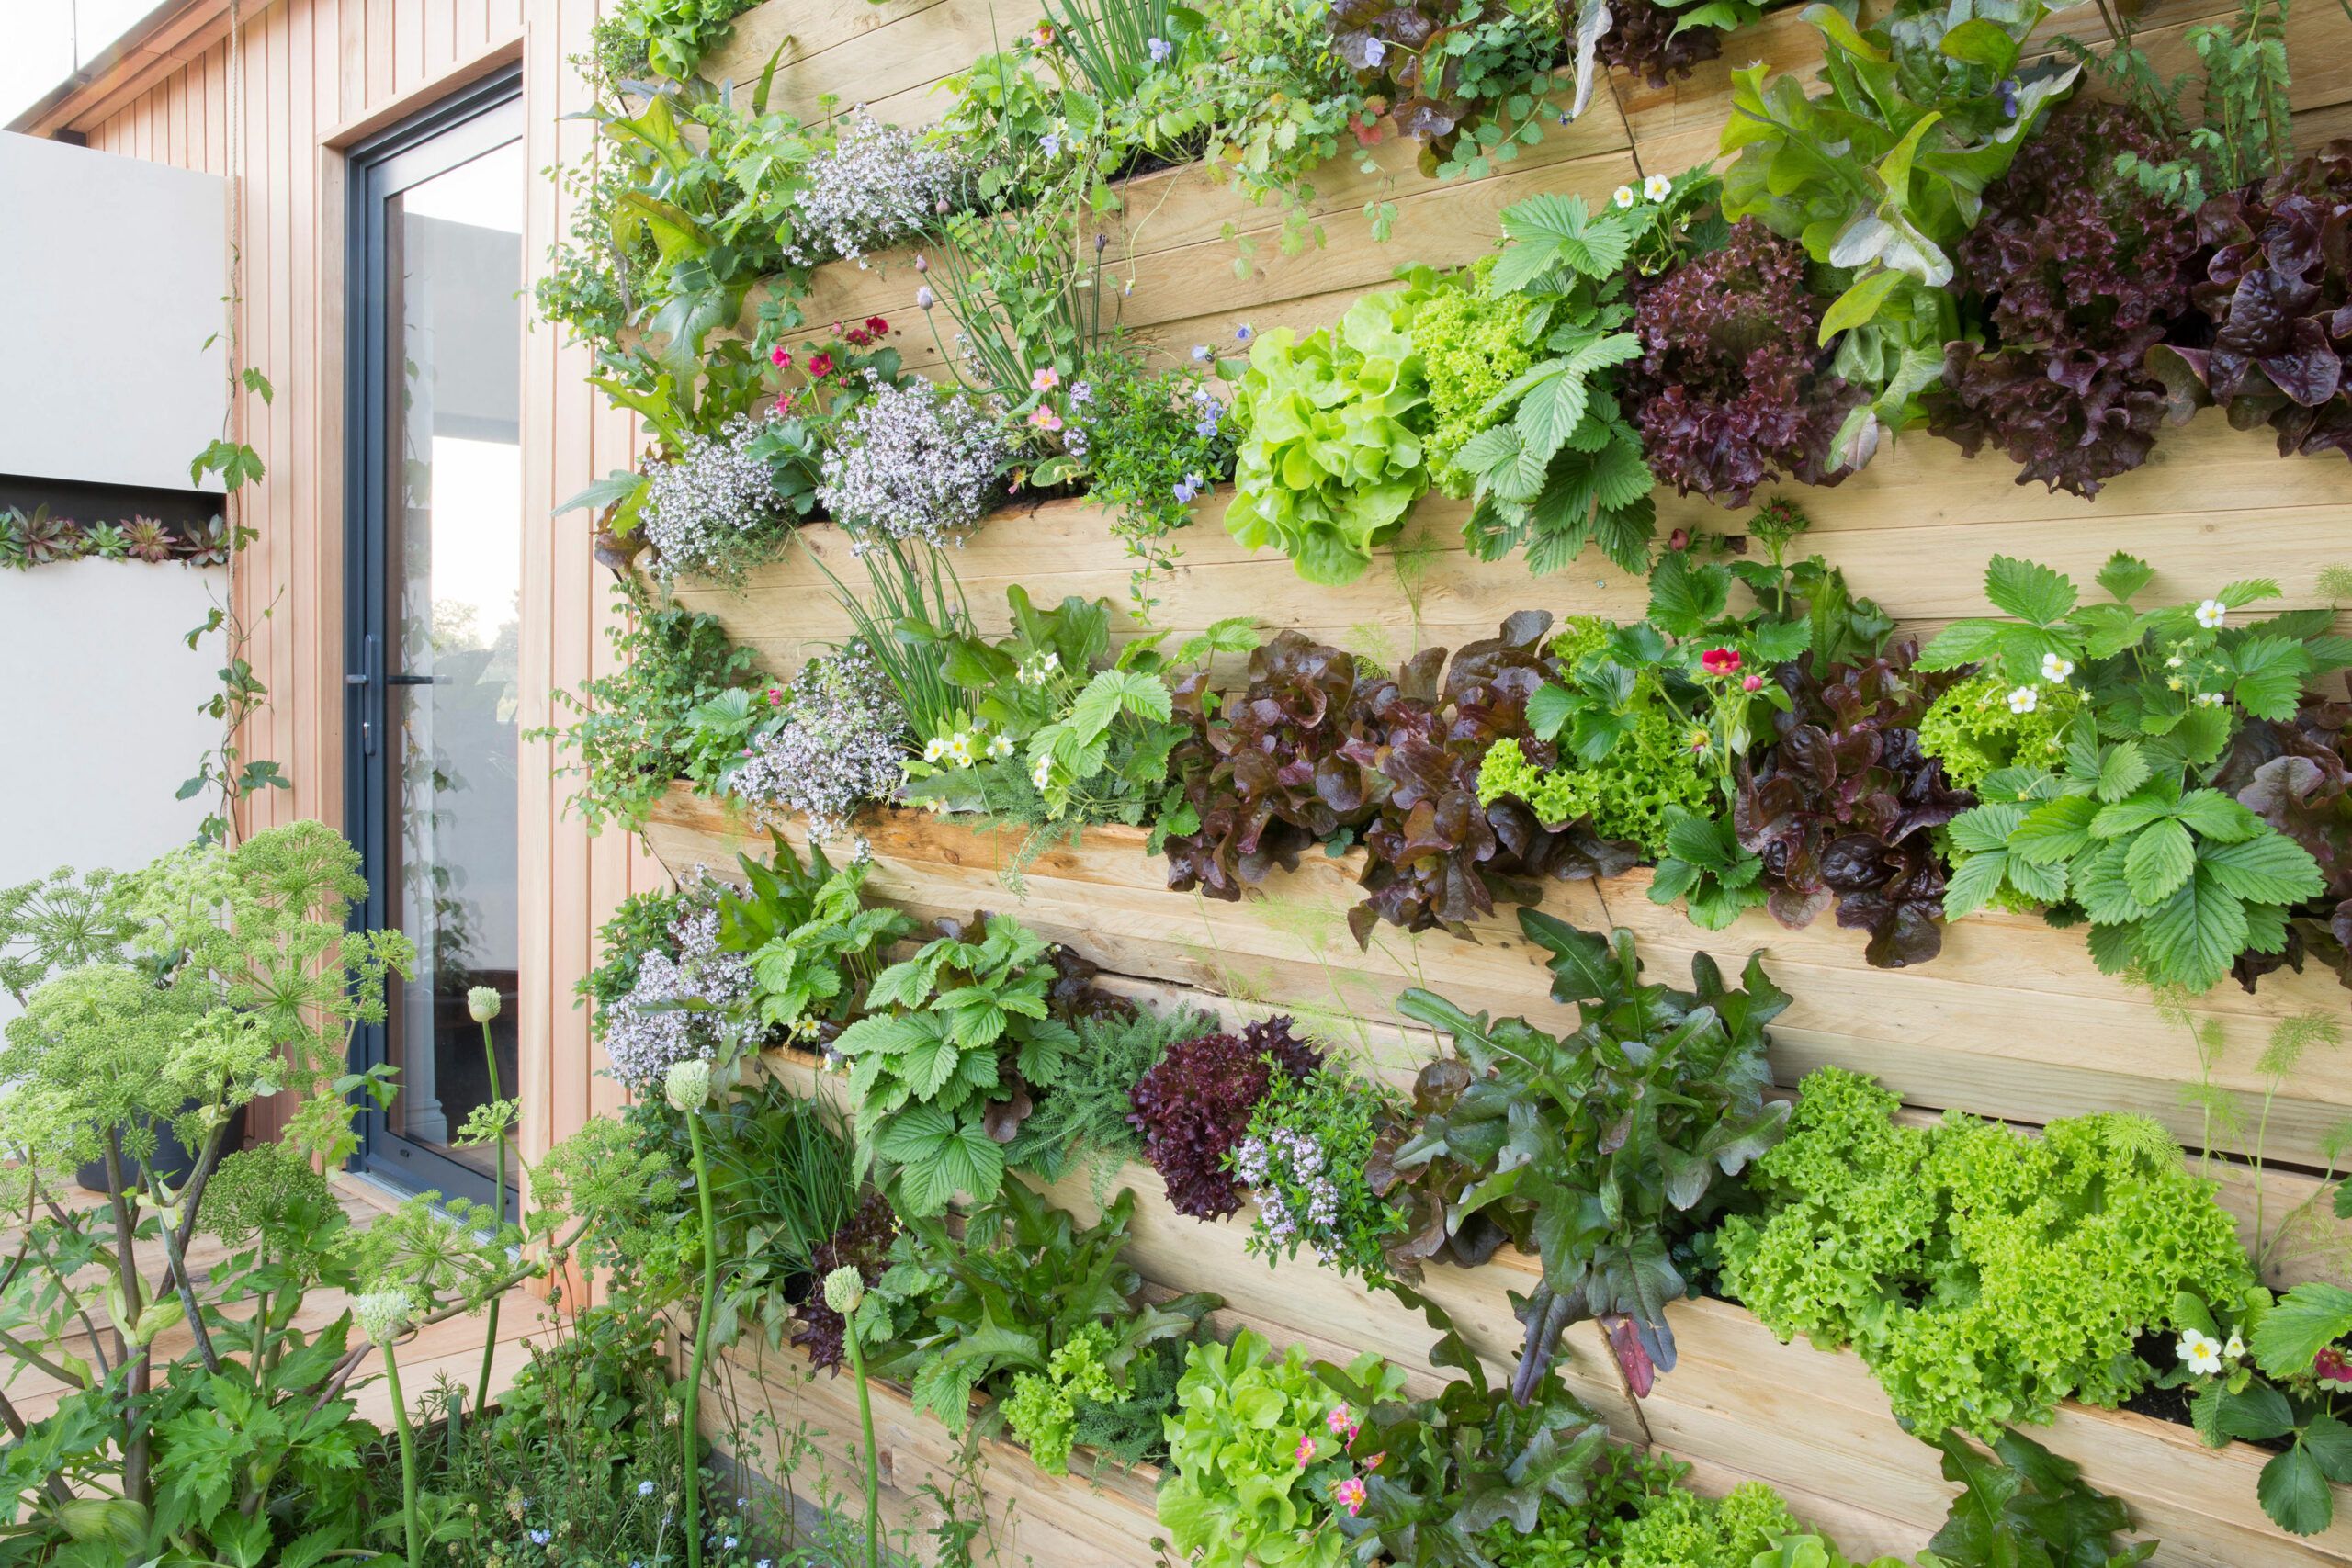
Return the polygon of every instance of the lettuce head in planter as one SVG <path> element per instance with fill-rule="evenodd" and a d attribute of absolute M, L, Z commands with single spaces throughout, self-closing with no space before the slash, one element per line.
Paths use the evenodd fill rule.
<path fill-rule="evenodd" d="M 1372 547 L 1396 535 L 1409 508 L 1430 485 L 1422 446 L 1429 418 L 1422 365 L 1408 333 L 1412 301 L 1403 291 L 1388 291 L 1359 299 L 1339 322 L 1301 338 L 1289 329 L 1269 330 L 1256 339 L 1233 406 L 1243 432 L 1237 456 L 1237 493 L 1225 518 L 1229 533 L 1251 549 L 1272 544 L 1290 556 L 1302 578 L 1329 586 L 1352 581 L 1369 566 Z"/>

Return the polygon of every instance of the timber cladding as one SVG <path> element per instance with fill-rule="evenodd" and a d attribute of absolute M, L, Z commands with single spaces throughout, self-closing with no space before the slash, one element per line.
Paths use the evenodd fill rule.
<path fill-rule="evenodd" d="M 2272 1023 L 2298 1013 L 2346 1014 L 2345 992 L 2328 974 L 2272 974 L 2253 996 L 2225 984 L 2188 1005 L 2221 1028 L 2227 1050 L 2209 1067 L 2188 1027 L 2091 964 L 2080 933 L 1989 910 L 1948 926 L 1941 957 L 1912 970 L 1870 968 L 1859 935 L 1825 921 L 1791 932 L 1756 910 L 1712 934 L 1648 899 L 1646 871 L 1548 887 L 1544 908 L 1577 926 L 1632 928 L 1653 976 L 1679 980 L 1699 951 L 1735 964 L 1755 950 L 1794 1002 L 1771 1028 L 1774 1077 L 1784 1089 L 1827 1063 L 1876 1076 L 1922 1115 L 1955 1109 L 2030 1126 L 2098 1110 L 2154 1116 L 2194 1150 L 2208 1132 L 2187 1092 L 2202 1082 L 2259 1097 L 2257 1057 Z M 1406 985 L 1425 986 L 1464 1006 L 1558 1025 L 1541 958 L 1507 915 L 1460 937 L 1377 928 L 1363 948 L 1348 933 L 1359 857 L 1312 855 L 1239 905 L 1170 891 L 1139 831 L 1101 828 L 1046 850 L 1007 888 L 1019 839 L 893 811 L 862 823 L 876 857 L 868 889 L 922 916 L 999 908 L 1080 952 L 1128 990 L 1243 1017 L 1293 1011 L 1319 1037 L 1403 1082 L 1431 1048 L 1393 1009 Z M 1279 209 L 1253 206 L 1194 164 L 1131 180 L 1103 229 L 1128 333 L 1179 355 L 1195 343 L 1227 352 L 1238 327 L 1322 326 L 1406 264 L 1464 265 L 1495 246 L 1501 208 L 1537 192 L 1578 192 L 1598 205 L 1617 186 L 1711 157 L 1728 111 L 1728 72 L 1758 58 L 1786 72 L 1818 66 L 1815 30 L 1785 10 L 1726 39 L 1724 57 L 1666 89 L 1613 75 L 1585 115 L 1481 179 L 1426 181 L 1396 142 L 1324 166 L 1313 211 L 1326 243 L 1283 255 Z M 2319 570 L 2352 555 L 2352 474 L 2333 459 L 2280 459 L 2267 431 L 2238 432 L 2207 410 L 2091 501 L 2016 483 L 2011 464 L 1915 434 L 1841 486 L 1792 491 L 1814 522 L 1804 541 L 1919 637 L 1986 609 L 1980 576 L 1993 554 L 2024 555 L 2085 581 L 2118 548 L 2154 563 L 2152 601 L 2193 599 L 2231 579 L 2275 577 L 2290 608 L 2321 605 Z M 1690 1460 L 1708 1490 L 1761 1476 L 1855 1555 L 1918 1550 L 1951 1501 L 1934 1450 L 1901 1429 L 1858 1358 L 1777 1341 L 1742 1307 L 1698 1301 L 1675 1309 L 1681 1364 L 1636 1398 L 1589 1324 L 1569 1336 L 1568 1377 L 1620 1435 Z M 1280 553 L 1244 551 L 1220 526 L 1226 495 L 1203 503 L 1158 594 L 1155 624 L 1182 635 L 1234 614 L 1388 661 L 1489 636 L 1515 610 L 1637 618 L 1647 587 L 1591 552 L 1558 575 L 1532 579 L 1519 559 L 1482 564 L 1462 547 L 1465 505 L 1431 493 L 1360 580 L 1339 589 L 1305 583 Z M 904 125 L 939 118 L 938 82 L 1037 20 L 1035 0 L 774 0 L 745 16 L 705 74 L 747 84 L 775 57 L 774 103 L 806 114 L 829 95 Z M 2186 1427 L 2069 1404 L 2040 1438 L 2129 1505 L 2163 1563 L 2232 1568 L 2352 1562 L 2352 1515 L 2316 1539 L 2283 1535 L 2256 1500 L 2260 1450 L 2204 1448 Z M 1414 1314 L 1305 1262 L 1272 1269 L 1243 1254 L 1239 1223 L 1204 1227 L 1172 1214 L 1149 1171 L 1136 1171 L 1135 1264 L 1155 1286 L 1225 1294 L 1228 1319 L 1338 1359 L 1370 1348 L 1418 1372 L 1432 1335 Z M 1080 499 L 1007 508 L 960 546 L 954 565 L 982 630 L 1006 629 L 1005 590 L 1124 601 L 1133 566 L 1102 509 Z M 1052 1479 L 1014 1450 L 990 1450 L 984 1484 L 1017 1558 L 1058 1564 L 1154 1562 L 1148 1478 Z M 680 583 L 678 599 L 714 615 L 776 676 L 851 634 L 828 578 L 851 564 L 846 536 L 820 524 L 739 591 Z M 913 251 L 821 269 L 804 305 L 808 338 L 881 314 L 910 365 L 937 377 L 953 323 L 918 310 Z M 2306 3 L 2289 20 L 2299 135 L 2306 146 L 2352 130 L 2352 13 Z M 2281 1161 L 2323 1168 L 2331 1134 L 2352 1118 L 2352 1051 L 2312 1053 L 2269 1107 L 2268 1152 Z M 657 808 L 645 838 L 671 871 L 726 874 L 766 837 L 738 815 L 678 785 Z M 792 1355 L 739 1348 L 729 1368 L 824 1432 L 820 1451 L 854 1442 L 854 1397 Z M 1519 1334 L 1507 1295 L 1527 1274 L 1508 1258 L 1472 1273 L 1434 1270 L 1431 1284 L 1483 1358 L 1507 1364 Z M 891 1396 L 883 1440 L 894 1518 L 925 1520 L 922 1489 L 952 1472 L 953 1439 Z M 2202 0 L 2147 19 L 2140 39 L 2161 72 L 2189 64 L 2183 31 L 2228 8 Z M 1740 535 L 1747 513 L 1659 493 L 1659 528 Z M 2311 1232 L 2270 1263 L 2277 1287 L 2324 1274 L 2342 1240 Z M 2245 1172 L 2224 1167 L 2222 1201 L 2249 1224 L 2256 1199 Z M 1365 204 L 1394 204 L 1393 237 L 1371 240 Z M 2308 1193 L 2310 1178 L 2273 1172 L 2272 1203 Z M 1095 1209 L 1082 1179 L 1051 1194 L 1081 1216 Z M 776 1056 L 771 1070 L 821 1089 L 805 1062 Z M 1236 236 L 1260 242 L 1242 268 Z"/>

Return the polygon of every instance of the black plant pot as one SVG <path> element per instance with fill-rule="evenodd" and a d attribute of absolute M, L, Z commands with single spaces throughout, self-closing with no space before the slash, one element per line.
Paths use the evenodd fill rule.
<path fill-rule="evenodd" d="M 158 1146 L 153 1167 L 160 1178 L 175 1183 L 183 1179 L 193 1170 L 196 1156 L 184 1147 L 168 1123 L 158 1128 Z M 85 1190 L 102 1195 L 110 1193 L 104 1158 L 81 1164 L 76 1172 L 77 1184 Z M 221 1156 L 241 1150 L 244 1140 L 246 1124 L 246 1107 L 241 1105 L 232 1111 Z"/>

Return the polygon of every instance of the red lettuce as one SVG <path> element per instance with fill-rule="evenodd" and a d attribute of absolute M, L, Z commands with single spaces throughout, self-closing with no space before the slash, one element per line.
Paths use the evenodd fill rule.
<path fill-rule="evenodd" d="M 2173 152 L 2136 112 L 2118 105 L 2076 98 L 2053 114 L 1986 193 L 1982 218 L 1957 248 L 1962 288 L 1984 302 L 1988 341 L 1947 345 L 1943 389 L 1924 399 L 1932 428 L 1973 455 L 1989 442 L 2020 464 L 2019 484 L 2034 480 L 2088 498 L 2107 479 L 2143 464 L 2172 406 L 2165 384 L 2143 363 L 2190 311 L 2189 290 L 2199 254 L 2194 217 L 2146 192 L 2114 165 L 2122 152 L 2156 164 Z"/>
<path fill-rule="evenodd" d="M 2352 139 L 2338 139 L 2272 178 L 2210 200 L 2199 214 L 2199 239 L 2214 250 L 2191 296 L 2211 324 L 2211 345 L 2158 347 L 2150 361 L 2183 400 L 2218 401 L 2236 429 L 2272 426 L 2282 456 L 2336 450 L 2352 458 Z"/>
<path fill-rule="evenodd" d="M 820 1282 L 830 1272 L 843 1267 L 856 1267 L 868 1287 L 880 1282 L 899 1225 L 894 1211 L 880 1192 L 868 1190 L 854 1215 L 811 1254 L 811 1280 Z M 815 1368 L 838 1372 L 844 1359 L 842 1316 L 825 1303 L 821 1291 L 815 1291 L 796 1308 L 797 1322 L 789 1342 L 807 1350 Z"/>
<path fill-rule="evenodd" d="M 1595 53 L 1604 64 L 1639 73 L 1652 88 L 1665 88 L 1672 78 L 1691 76 L 1697 64 L 1721 56 L 1722 28 L 1701 22 L 1676 31 L 1681 14 L 1653 0 L 1611 0 L 1610 27 L 1598 41 Z"/>
<path fill-rule="evenodd" d="M 1947 869 L 1930 831 L 1974 804 L 1973 795 L 1948 785 L 1939 761 L 1923 752 L 1916 726 L 1946 678 L 1915 671 L 1917 644 L 1905 640 L 1865 663 L 1830 665 L 1826 680 L 1815 676 L 1810 660 L 1781 665 L 1774 675 L 1792 699 L 1792 711 L 1774 715 L 1778 739 L 1751 765 L 1743 762 L 1733 822 L 1741 846 L 1762 860 L 1770 910 L 1784 926 L 1800 929 L 1835 904 L 1838 925 L 1871 932 L 1865 956 L 1876 967 L 1899 967 L 1933 959 L 1940 950 L 1940 919 Z"/>
<path fill-rule="evenodd" d="M 1360 944 L 1380 920 L 1415 931 L 1440 925 L 1458 930 L 1504 901 L 1537 902 L 1542 880 L 1613 875 L 1636 863 L 1635 849 L 1601 839 L 1583 821 L 1546 827 L 1517 799 L 1480 804 L 1476 779 L 1486 753 L 1502 738 L 1528 739 L 1527 701 L 1561 670 L 1544 647 L 1552 618 L 1533 610 L 1510 616 L 1497 637 L 1465 645 L 1448 664 L 1444 649 L 1424 650 L 1390 677 L 1364 678 L 1351 656 L 1286 631 L 1252 657 L 1250 686 L 1220 707 L 1207 702 L 1196 678 L 1178 689 L 1178 705 L 1194 722 L 1194 736 L 1170 754 L 1201 830 L 1167 841 L 1170 887 L 1234 900 L 1277 864 L 1295 869 L 1301 850 L 1360 837 L 1369 853 L 1361 882 L 1367 897 L 1349 916 Z"/>
<path fill-rule="evenodd" d="M 1829 372 L 1830 353 L 1816 344 L 1821 305 L 1808 289 L 1804 250 L 1750 218 L 1735 224 L 1724 247 L 1683 262 L 1641 290 L 1633 323 L 1645 355 L 1623 374 L 1652 472 L 1685 495 L 1697 491 L 1724 505 L 1746 506 L 1755 488 L 1786 474 L 1806 484 L 1834 485 L 1849 471 L 1838 465 L 1830 449 L 1844 417 L 1866 394 Z"/>
<path fill-rule="evenodd" d="M 1247 1025 L 1242 1032 L 1210 1034 L 1175 1043 L 1133 1087 L 1128 1122 L 1142 1136 L 1147 1159 L 1162 1177 L 1172 1206 L 1180 1213 L 1203 1220 L 1217 1220 L 1238 1211 L 1243 1196 L 1227 1168 L 1227 1156 L 1240 1143 L 1275 1070 L 1303 1080 L 1321 1066 L 1323 1054 L 1294 1037 L 1291 1019 L 1279 1017 Z"/>
<path fill-rule="evenodd" d="M 2232 971 L 2248 992 L 2261 975 L 2286 965 L 2301 970 L 2307 956 L 2316 958 L 2352 987 L 2352 704 L 2306 696 L 2292 721 L 2250 719 L 2235 738 L 2231 755 L 2214 782 L 2312 856 L 2325 883 L 2321 895 L 2289 911 L 2286 945 L 2277 953 L 2242 953 Z"/>

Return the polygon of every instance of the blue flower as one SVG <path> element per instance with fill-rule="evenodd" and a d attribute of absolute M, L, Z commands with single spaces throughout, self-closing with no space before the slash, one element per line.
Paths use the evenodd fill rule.
<path fill-rule="evenodd" d="M 1193 502 L 1199 493 L 1199 487 L 1189 474 L 1185 479 L 1178 481 L 1172 488 L 1175 499 L 1181 503 L 1188 504 Z"/>
<path fill-rule="evenodd" d="M 533 1544 L 544 1546 L 551 1542 L 552 1535 L 551 1529 L 535 1529 L 527 1532 L 529 1540 Z"/>
<path fill-rule="evenodd" d="M 638 1491 L 639 1495 L 642 1497 L 652 1495 L 656 1488 L 655 1483 L 652 1480 L 649 1479 L 640 1483 Z"/>
<path fill-rule="evenodd" d="M 1041 139 L 1041 144 L 1045 152 L 1049 156 L 1058 156 L 1060 150 L 1060 135 L 1057 132 L 1047 132 Z"/>
<path fill-rule="evenodd" d="M 1194 362 L 1205 364 L 1211 361 L 1213 357 L 1212 350 L 1206 344 L 1194 344 L 1191 350 L 1191 357 Z"/>
<path fill-rule="evenodd" d="M 1214 438 L 1219 432 L 1219 421 L 1213 415 L 1202 419 L 1195 427 L 1197 435 L 1204 439 Z"/>
<path fill-rule="evenodd" d="M 1153 37 L 1147 39 L 1147 47 L 1153 64 L 1164 63 L 1174 51 L 1174 46 L 1167 40 L 1157 37 Z"/>
<path fill-rule="evenodd" d="M 1250 343 L 1255 335 L 1253 328 L 1247 323 L 1242 323 L 1237 326 L 1235 335 L 1238 342 L 1244 344 Z"/>

